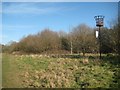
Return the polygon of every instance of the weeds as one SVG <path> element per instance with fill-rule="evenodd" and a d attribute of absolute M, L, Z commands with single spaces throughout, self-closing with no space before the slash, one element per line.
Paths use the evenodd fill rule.
<path fill-rule="evenodd" d="M 19 82 L 19 78 L 17 82 L 21 83 L 19 87 L 25 87 L 29 88 L 33 87 L 38 88 L 61 88 L 100 88 L 118 87 L 120 80 L 120 78 L 117 72 L 118 72 L 119 68 L 120 67 L 116 66 L 107 60 L 105 62 L 105 56 L 103 60 L 98 60 L 92 56 L 91 55 L 88 59 L 84 59 L 86 60 L 86 62 L 81 58 L 50 58 L 46 57 L 30 56 L 24 56 L 26 55 L 21 56 L 7 55 L 7 59 L 5 54 L 3 57 L 3 64 L 5 65 L 8 60 L 9 60 L 8 58 L 14 59 L 14 60 L 9 61 L 13 64 L 12 68 L 11 65 L 7 65 L 6 67 L 3 67 L 3 72 L 5 72 L 7 67 L 8 69 L 9 67 L 10 72 L 13 72 L 8 76 L 4 77 L 3 77 L 5 81 L 6 78 L 11 78 L 10 76 L 16 76 L 21 79 Z M 12 84 L 9 84 L 7 85 L 8 80 L 7 82 L 2 82 L 6 85 L 3 87 L 14 87 L 17 85 L 9 86 Z M 15 78 L 11 81 L 9 82 L 14 82 Z M 20 74 L 14 75 L 16 72 Z M 13 71 L 15 70 L 11 70 L 15 68 L 17 70 Z"/>

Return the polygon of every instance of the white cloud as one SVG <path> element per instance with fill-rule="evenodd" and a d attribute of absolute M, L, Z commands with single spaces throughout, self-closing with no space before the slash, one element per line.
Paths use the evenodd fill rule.
<path fill-rule="evenodd" d="M 3 39 L 9 37 L 6 35 L 0 35 L 0 39 Z"/>
<path fill-rule="evenodd" d="M 2 12 L 2 3 L 0 1 L 0 15 Z"/>
<path fill-rule="evenodd" d="M 28 30 L 32 28 L 33 28 L 37 27 L 33 25 L 3 25 L 2 28 L 4 30 Z"/>
<path fill-rule="evenodd" d="M 48 13 L 46 14 L 53 12 L 55 12 L 62 9 L 63 8 L 55 7 L 41 7 L 35 4 L 36 3 L 31 4 L 33 3 L 17 3 L 15 4 L 15 3 L 8 6 L 6 5 L 3 6 L 3 13 L 8 14 L 44 14 Z"/>
<path fill-rule="evenodd" d="M 0 34 L 0 44 L 3 44 L 2 42 L 4 42 L 2 41 L 8 38 L 8 37 L 9 36 Z"/>

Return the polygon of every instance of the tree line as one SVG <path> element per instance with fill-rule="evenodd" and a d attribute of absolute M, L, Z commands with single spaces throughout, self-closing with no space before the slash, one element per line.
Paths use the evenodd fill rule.
<path fill-rule="evenodd" d="M 25 37 L 24 37 L 18 42 L 11 42 L 10 44 L 6 45 L 2 45 L 2 52 L 7 52 L 11 53 L 13 52 L 30 53 L 51 53 L 49 54 L 56 53 L 60 53 L 64 54 L 69 53 L 83 53 L 84 56 L 86 52 L 87 53 L 98 53 L 99 51 L 99 36 L 97 39 L 95 36 L 95 30 L 96 32 L 97 28 L 92 28 L 84 24 L 81 24 L 71 29 L 70 32 L 67 33 L 63 31 L 58 32 L 50 30 L 51 29 L 44 29 L 43 31 L 39 32 L 38 33 L 33 35 L 29 35 Z M 114 25 L 111 29 L 106 28 L 101 28 L 101 49 L 102 53 L 114 53 L 118 52 L 119 41 L 118 36 L 119 36 L 118 33 L 119 28 L 118 25 Z"/>

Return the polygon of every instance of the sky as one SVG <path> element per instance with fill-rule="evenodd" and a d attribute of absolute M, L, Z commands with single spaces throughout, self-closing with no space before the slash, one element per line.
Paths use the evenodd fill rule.
<path fill-rule="evenodd" d="M 3 2 L 22 2 L 20 1 L 25 2 L 118 2 L 120 0 L 3 0 Z"/>
<path fill-rule="evenodd" d="M 110 27 L 110 23 L 115 20 L 118 15 L 118 3 L 116 2 L 3 2 L 2 5 L 2 36 L 0 36 L 2 39 L 2 41 L 0 43 L 5 44 L 7 44 L 12 41 L 18 41 L 22 38 L 30 34 L 35 34 L 43 30 L 43 29 L 48 28 L 54 31 L 58 31 L 62 30 L 66 32 L 70 32 L 69 31 L 70 26 L 71 28 L 79 25 L 83 23 L 93 28 L 97 26 L 95 26 L 95 21 L 94 16 L 99 15 L 103 15 L 105 16 L 104 23 L 104 27 Z M 0 24 L 1 26 L 1 22 Z"/>

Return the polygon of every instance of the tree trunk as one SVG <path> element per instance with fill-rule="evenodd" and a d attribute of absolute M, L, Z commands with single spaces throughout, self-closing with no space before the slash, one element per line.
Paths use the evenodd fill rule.
<path fill-rule="evenodd" d="M 85 48 L 82 49 L 83 57 L 85 57 Z"/>

